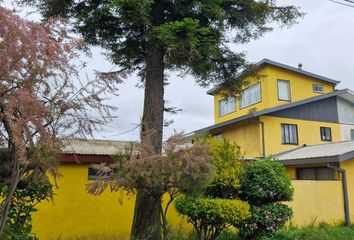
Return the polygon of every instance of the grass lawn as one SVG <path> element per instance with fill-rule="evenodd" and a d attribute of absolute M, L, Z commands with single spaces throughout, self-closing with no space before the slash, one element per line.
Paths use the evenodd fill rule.
<path fill-rule="evenodd" d="M 322 225 L 322 226 L 316 227 L 290 228 L 282 230 L 271 236 L 260 238 L 260 240 L 354 240 L 354 225 L 346 227 L 337 225 L 339 226 Z M 232 240 L 239 239 L 234 234 L 226 233 L 218 238 L 218 240 Z"/>

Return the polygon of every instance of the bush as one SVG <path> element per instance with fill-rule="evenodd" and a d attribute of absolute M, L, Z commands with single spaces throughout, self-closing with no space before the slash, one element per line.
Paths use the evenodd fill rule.
<path fill-rule="evenodd" d="M 278 202 L 292 200 L 293 190 L 289 176 L 286 174 L 285 169 L 280 163 L 270 159 L 266 159 L 245 165 L 240 178 L 242 193 L 241 198 L 251 204 L 251 218 L 242 224 L 236 225 L 240 230 L 240 234 L 243 239 L 256 239 L 260 236 L 275 232 L 285 224 L 292 217 L 292 210 L 286 205 Z"/>
<path fill-rule="evenodd" d="M 189 222 L 192 223 L 198 234 L 198 239 L 216 239 L 222 231 L 232 225 L 236 225 L 246 220 L 250 216 L 249 209 L 250 209 L 249 204 L 240 200 L 222 199 L 195 198 L 184 196 L 180 196 L 175 201 L 175 206 L 178 213 L 187 216 Z"/>
<path fill-rule="evenodd" d="M 288 201 L 292 200 L 293 192 L 293 188 L 291 184 L 291 181 L 285 170 L 284 166 L 273 160 L 268 159 L 264 160 L 260 160 L 256 162 L 244 165 L 242 173 L 240 177 L 242 195 L 241 197 L 246 200 L 251 204 L 255 205 L 275 202 L 282 201 Z"/>
<path fill-rule="evenodd" d="M 207 187 L 205 192 L 208 197 L 215 198 L 225 198 L 230 199 L 237 198 L 239 193 L 240 183 L 239 177 L 241 166 L 241 162 L 240 155 L 241 157 L 240 149 L 238 146 L 225 139 L 221 141 L 217 141 L 215 138 L 210 140 L 214 164 L 214 178 L 211 184 Z"/>
<path fill-rule="evenodd" d="M 272 203 L 268 204 L 265 204 L 257 206 L 251 206 L 251 211 L 252 215 L 250 219 L 243 223 L 239 234 L 245 238 L 249 237 L 256 236 L 269 233 L 273 233 L 280 229 L 284 224 L 284 223 L 290 219 L 292 215 L 292 211 L 287 205 L 280 203 Z"/>
<path fill-rule="evenodd" d="M 14 194 L 11 203 L 8 216 L 9 220 L 6 225 L 6 231 L 0 239 L 3 240 L 33 240 L 38 239 L 32 232 L 32 213 L 38 211 L 35 207 L 38 203 L 44 200 L 49 200 L 52 193 L 52 186 L 48 183 L 29 183 L 24 189 L 17 188 Z M 0 194 L 0 199 L 6 199 L 8 192 L 8 187 L 2 187 Z"/>

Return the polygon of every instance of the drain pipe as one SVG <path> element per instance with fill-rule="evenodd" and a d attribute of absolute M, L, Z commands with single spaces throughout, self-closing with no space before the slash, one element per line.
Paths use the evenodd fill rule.
<path fill-rule="evenodd" d="M 261 126 L 261 132 L 262 148 L 262 156 L 264 159 L 266 155 L 265 142 L 265 137 L 264 122 L 259 120 L 258 120 L 253 121 L 257 124 L 260 124 Z"/>
<path fill-rule="evenodd" d="M 349 205 L 348 196 L 347 183 L 346 172 L 344 169 L 337 167 L 332 166 L 328 163 L 327 162 L 327 167 L 336 171 L 340 173 L 341 173 L 342 177 L 342 183 L 344 202 L 345 220 L 345 224 L 346 226 L 350 225 L 350 218 Z"/>

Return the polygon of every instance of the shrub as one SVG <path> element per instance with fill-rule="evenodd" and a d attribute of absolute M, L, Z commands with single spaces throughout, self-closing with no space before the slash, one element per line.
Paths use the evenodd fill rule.
<path fill-rule="evenodd" d="M 6 231 L 0 239 L 3 240 L 34 240 L 38 238 L 32 233 L 32 220 L 31 213 L 38 211 L 35 207 L 38 203 L 44 200 L 48 200 L 52 193 L 52 186 L 48 183 L 29 183 L 24 189 L 17 188 L 13 195 L 8 216 L 9 221 L 7 223 L 6 227 Z M 8 186 L 1 188 L 0 199 L 6 199 L 8 192 Z"/>
<path fill-rule="evenodd" d="M 208 197 L 215 198 L 225 198 L 230 199 L 238 197 L 240 185 L 239 177 L 241 166 L 241 159 L 240 148 L 236 145 L 225 139 L 221 141 L 217 141 L 216 139 L 210 139 L 212 153 L 213 157 L 214 165 L 214 178 L 211 184 L 207 187 L 205 192 Z"/>
<path fill-rule="evenodd" d="M 252 217 L 242 224 L 242 228 L 240 230 L 240 235 L 245 238 L 249 237 L 251 238 L 260 235 L 268 233 L 273 233 L 280 229 L 284 224 L 284 223 L 290 219 L 292 215 L 292 211 L 287 205 L 280 203 L 271 203 L 269 204 L 265 204 L 257 206 L 251 206 Z"/>
<path fill-rule="evenodd" d="M 279 163 L 275 161 L 270 159 L 265 159 L 267 160 L 262 160 L 252 163 L 244 165 L 243 171 L 240 177 L 241 186 L 242 194 L 242 198 L 243 198 L 253 205 L 269 203 L 280 201 L 288 201 L 292 200 L 293 192 L 293 188 L 291 184 L 291 181 L 285 170 L 284 166 Z"/>
<path fill-rule="evenodd" d="M 250 216 L 249 209 L 249 204 L 240 200 L 226 199 L 195 198 L 184 196 L 180 196 L 175 201 L 175 206 L 178 213 L 187 216 L 189 222 L 192 223 L 198 234 L 198 239 L 203 239 L 207 240 L 216 239 L 222 231 L 232 225 L 236 225 L 246 220 Z"/>
<path fill-rule="evenodd" d="M 285 169 L 280 163 L 270 159 L 266 159 L 245 165 L 240 178 L 242 192 L 241 199 L 248 201 L 251 205 L 251 218 L 242 224 L 236 225 L 240 230 L 240 235 L 245 239 L 255 239 L 262 235 L 274 232 L 283 226 L 292 216 L 292 210 L 286 205 L 278 202 L 292 200 L 293 190 L 289 176 L 286 174 Z"/>

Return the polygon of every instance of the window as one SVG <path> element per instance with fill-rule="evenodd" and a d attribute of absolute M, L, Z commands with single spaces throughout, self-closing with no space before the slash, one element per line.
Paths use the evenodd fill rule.
<path fill-rule="evenodd" d="M 351 140 L 354 140 L 354 129 L 352 129 L 351 131 L 350 129 Z"/>
<path fill-rule="evenodd" d="M 211 135 L 216 139 L 218 139 L 216 140 L 220 142 L 222 139 L 222 134 L 220 133 L 218 134 Z"/>
<path fill-rule="evenodd" d="M 324 92 L 323 87 L 323 85 L 318 84 L 314 84 L 312 85 L 313 89 L 313 92 L 316 93 L 323 93 Z"/>
<path fill-rule="evenodd" d="M 229 97 L 219 101 L 219 116 L 222 116 L 233 112 L 236 111 L 236 102 L 235 97 Z"/>
<path fill-rule="evenodd" d="M 89 167 L 88 170 L 88 180 L 96 180 L 98 175 L 98 174 L 97 170 L 91 167 Z"/>
<path fill-rule="evenodd" d="M 285 101 L 289 101 L 291 100 L 290 87 L 290 81 L 286 80 L 278 80 L 278 99 L 281 100 Z"/>
<path fill-rule="evenodd" d="M 332 141 L 331 130 L 331 128 L 325 127 L 320 127 L 321 140 L 324 141 Z"/>
<path fill-rule="evenodd" d="M 290 124 L 281 124 L 282 134 L 282 143 L 285 144 L 293 144 L 297 145 L 298 143 L 297 126 L 298 125 Z"/>
<path fill-rule="evenodd" d="M 339 179 L 338 174 L 335 170 L 329 168 L 321 167 L 314 167 L 312 168 L 297 168 L 296 170 L 297 176 L 297 180 L 337 180 Z"/>
<path fill-rule="evenodd" d="M 261 102 L 261 87 L 260 83 L 258 83 L 246 89 L 241 92 L 240 109 L 242 109 L 254 104 Z"/>

